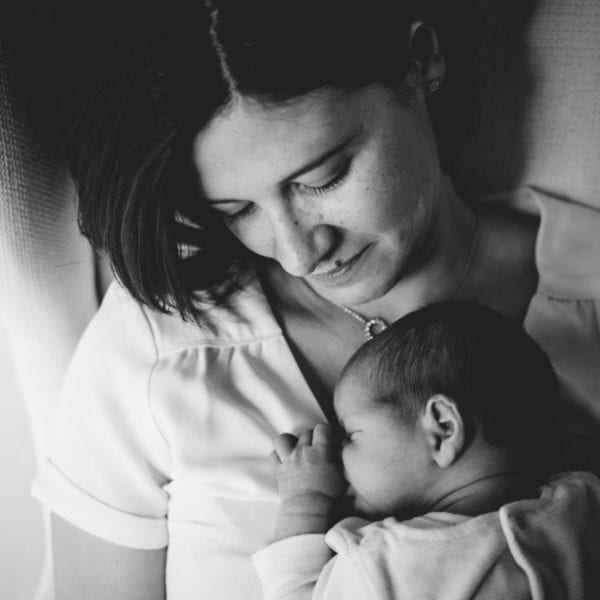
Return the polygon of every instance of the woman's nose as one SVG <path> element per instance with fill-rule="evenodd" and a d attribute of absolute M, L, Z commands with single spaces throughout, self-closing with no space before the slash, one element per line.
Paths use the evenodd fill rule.
<path fill-rule="evenodd" d="M 281 216 L 275 224 L 275 240 L 276 244 L 275 257 L 285 271 L 297 277 L 305 277 L 314 271 L 321 260 L 329 254 L 335 242 L 335 233 L 332 227 L 311 219 L 305 215 L 300 216 L 292 214 L 287 214 Z"/>

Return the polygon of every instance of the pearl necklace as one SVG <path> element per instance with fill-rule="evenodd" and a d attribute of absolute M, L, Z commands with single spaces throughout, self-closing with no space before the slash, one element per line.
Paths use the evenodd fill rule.
<path fill-rule="evenodd" d="M 367 318 L 354 310 L 346 306 L 328 299 L 325 299 L 329 302 L 339 308 L 362 324 L 363 328 L 363 333 L 366 339 L 370 340 L 383 331 L 389 326 L 386 320 L 381 317 L 376 316 L 371 318 Z M 479 219 L 476 211 L 474 211 L 475 222 L 473 234 L 465 266 L 461 274 L 448 297 L 450 299 L 454 297 L 462 285 L 472 265 L 477 245 L 479 233 Z"/>

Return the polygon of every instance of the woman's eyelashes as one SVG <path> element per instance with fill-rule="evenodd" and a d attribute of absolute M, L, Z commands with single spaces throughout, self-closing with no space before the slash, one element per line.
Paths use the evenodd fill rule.
<path fill-rule="evenodd" d="M 335 175 L 335 176 L 324 184 L 319 186 L 314 186 L 301 183 L 296 184 L 301 190 L 305 190 L 316 195 L 323 195 L 337 188 L 345 181 L 349 174 L 350 170 L 350 161 L 347 161 Z"/>
<path fill-rule="evenodd" d="M 251 215 L 256 209 L 256 203 L 248 202 L 242 209 L 233 214 L 218 212 L 219 215 L 227 225 L 233 225 L 241 220 L 246 217 Z"/>
<path fill-rule="evenodd" d="M 321 196 L 326 194 L 336 189 L 344 183 L 350 172 L 351 161 L 347 161 L 331 179 L 322 185 L 315 186 L 297 182 L 291 184 L 301 192 L 307 192 L 314 195 Z M 258 205 L 252 202 L 248 202 L 238 211 L 234 213 L 227 213 L 218 211 L 220 217 L 229 225 L 233 225 L 245 218 L 253 214 Z"/>

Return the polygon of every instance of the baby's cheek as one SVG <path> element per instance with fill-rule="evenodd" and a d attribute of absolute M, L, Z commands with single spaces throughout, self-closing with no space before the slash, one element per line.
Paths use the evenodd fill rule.
<path fill-rule="evenodd" d="M 351 484 L 356 480 L 357 476 L 360 472 L 360 467 L 356 458 L 355 453 L 349 450 L 349 446 L 347 446 L 342 455 L 343 471 L 344 478 Z"/>

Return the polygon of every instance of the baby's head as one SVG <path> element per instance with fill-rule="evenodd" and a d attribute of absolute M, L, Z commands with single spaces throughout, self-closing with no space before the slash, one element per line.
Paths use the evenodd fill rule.
<path fill-rule="evenodd" d="M 372 516 L 410 516 L 440 509 L 440 501 L 471 480 L 488 477 L 514 469 L 534 477 L 542 475 L 552 438 L 557 392 L 556 376 L 546 355 L 518 324 L 484 306 L 467 302 L 444 302 L 431 305 L 407 315 L 359 349 L 345 367 L 335 391 L 335 410 L 346 435 L 342 455 L 350 495 L 354 497 L 355 509 Z"/>

